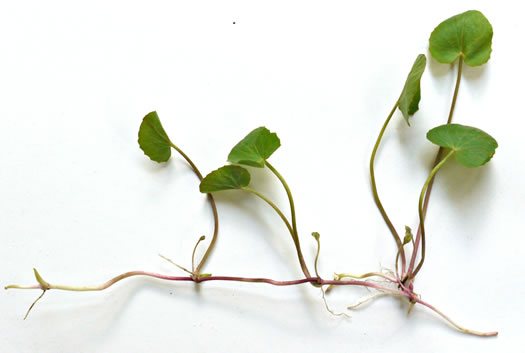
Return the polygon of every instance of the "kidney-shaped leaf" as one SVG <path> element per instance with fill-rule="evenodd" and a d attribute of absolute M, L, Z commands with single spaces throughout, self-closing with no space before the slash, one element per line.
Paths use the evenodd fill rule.
<path fill-rule="evenodd" d="M 146 115 L 141 123 L 138 135 L 138 142 L 140 147 L 150 159 L 159 163 L 168 161 L 171 155 L 171 142 L 162 126 L 157 113 L 154 111 Z"/>
<path fill-rule="evenodd" d="M 413 115 L 419 108 L 419 103 L 421 96 L 420 81 L 426 65 L 426 57 L 424 54 L 420 54 L 416 59 L 408 76 L 399 100 L 399 107 L 407 124 L 410 125 L 409 120 L 409 116 Z"/>
<path fill-rule="evenodd" d="M 465 58 L 465 63 L 471 66 L 477 66 L 486 63 L 490 57 L 493 32 L 492 26 L 487 19 L 481 12 L 475 10 L 471 10 L 449 18 L 435 28 L 430 37 L 429 49 L 432 56 L 438 61 L 442 63 L 452 63 L 461 55 Z"/>
<path fill-rule="evenodd" d="M 228 160 L 229 162 L 262 168 L 264 167 L 264 162 L 270 157 L 272 153 L 280 147 L 280 141 L 276 133 L 271 133 L 266 127 L 259 127 L 251 132 L 232 149 L 228 156 Z"/>
<path fill-rule="evenodd" d="M 249 185 L 250 179 L 250 175 L 247 170 L 239 166 L 227 165 L 216 170 L 207 175 L 202 181 L 200 185 L 200 192 L 204 193 L 208 193 L 225 190 L 241 189 L 241 188 Z"/>
<path fill-rule="evenodd" d="M 462 165 L 469 168 L 478 167 L 488 162 L 493 156 L 498 145 L 496 140 L 488 134 L 477 128 L 456 124 L 447 124 L 431 129 L 427 134 L 427 138 L 432 142 L 440 146 L 454 150 L 454 158 Z"/>

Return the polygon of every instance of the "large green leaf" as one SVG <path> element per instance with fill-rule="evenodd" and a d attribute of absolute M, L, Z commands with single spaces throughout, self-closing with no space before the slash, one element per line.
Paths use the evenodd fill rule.
<path fill-rule="evenodd" d="M 493 32 L 492 26 L 487 19 L 481 12 L 475 10 L 471 10 L 449 18 L 435 28 L 430 37 L 429 49 L 432 56 L 438 61 L 442 63 L 452 63 L 461 55 L 464 57 L 465 63 L 471 66 L 477 66 L 486 63 L 490 57 Z"/>
<path fill-rule="evenodd" d="M 168 161 L 171 155 L 171 142 L 162 126 L 157 113 L 154 111 L 146 115 L 141 123 L 138 135 L 138 142 L 140 147 L 150 159 L 159 163 Z"/>
<path fill-rule="evenodd" d="M 225 190 L 241 189 L 241 188 L 249 185 L 250 179 L 250 175 L 247 170 L 239 166 L 227 165 L 216 170 L 207 175 L 202 181 L 200 185 L 200 192 L 204 193 L 208 193 Z"/>
<path fill-rule="evenodd" d="M 280 147 L 280 141 L 276 134 L 270 132 L 266 127 L 259 127 L 251 132 L 232 149 L 228 156 L 228 161 L 234 163 L 263 168 L 265 162 L 272 154 L 276 150 Z"/>
<path fill-rule="evenodd" d="M 488 162 L 493 156 L 498 145 L 496 140 L 488 134 L 477 128 L 456 124 L 447 124 L 431 129 L 427 134 L 427 138 L 432 142 L 440 146 L 454 150 L 454 158 L 463 166 L 471 168 L 478 167 Z"/>
<path fill-rule="evenodd" d="M 420 54 L 416 59 L 408 76 L 399 100 L 399 107 L 407 124 L 410 125 L 409 120 L 409 116 L 413 115 L 419 108 L 419 102 L 421 98 L 420 81 L 426 65 L 426 57 L 424 54 Z"/>

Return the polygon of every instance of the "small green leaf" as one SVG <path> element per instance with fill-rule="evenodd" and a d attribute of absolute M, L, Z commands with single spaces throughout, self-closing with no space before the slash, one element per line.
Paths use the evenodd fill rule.
<path fill-rule="evenodd" d="M 225 190 L 241 189 L 241 188 L 249 185 L 250 179 L 250 175 L 247 170 L 239 166 L 228 165 L 220 168 L 207 175 L 202 181 L 200 185 L 200 193 L 208 193 Z"/>
<path fill-rule="evenodd" d="M 317 232 L 312 232 L 312 236 L 318 241 L 320 237 L 320 234 Z"/>
<path fill-rule="evenodd" d="M 489 60 L 492 49 L 491 46 L 493 34 L 493 30 L 491 25 L 487 19 L 481 12 L 475 10 L 471 10 L 449 18 L 435 28 L 430 37 L 429 49 L 431 54 L 438 62 L 445 63 L 453 63 L 459 56 L 463 56 L 467 65 L 474 66 L 478 66 L 484 64 Z"/>
<path fill-rule="evenodd" d="M 420 54 L 416 59 L 408 76 L 399 100 L 399 107 L 407 124 L 410 126 L 409 117 L 419 110 L 419 102 L 421 98 L 420 81 L 426 65 L 426 57 L 424 54 Z"/>
<path fill-rule="evenodd" d="M 493 156 L 498 145 L 496 140 L 486 133 L 479 129 L 458 124 L 447 124 L 431 129 L 427 134 L 427 138 L 432 142 L 440 146 L 454 150 L 454 158 L 462 165 L 469 168 L 478 167 L 488 162 Z"/>
<path fill-rule="evenodd" d="M 259 127 L 251 132 L 232 149 L 228 156 L 228 161 L 233 163 L 263 168 L 265 162 L 273 153 L 276 150 L 280 147 L 280 141 L 276 134 L 270 132 L 266 127 Z"/>
<path fill-rule="evenodd" d="M 162 126 L 157 113 L 154 110 L 145 116 L 140 126 L 138 137 L 139 146 L 150 159 L 159 163 L 168 161 L 171 155 L 171 142 Z"/>
<path fill-rule="evenodd" d="M 413 237 L 411 229 L 409 226 L 405 226 L 405 234 L 403 242 L 403 245 L 405 245 L 412 241 Z"/>

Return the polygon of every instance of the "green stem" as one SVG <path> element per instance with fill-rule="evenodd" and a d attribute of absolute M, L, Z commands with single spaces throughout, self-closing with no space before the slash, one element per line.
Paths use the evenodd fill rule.
<path fill-rule="evenodd" d="M 317 250 L 314 263 L 314 267 L 316 275 L 316 276 L 320 278 L 320 276 L 318 272 L 318 262 L 320 251 L 320 242 L 319 235 L 320 234 L 316 233 L 311 234 L 313 235 L 317 243 Z"/>
<path fill-rule="evenodd" d="M 198 277 L 202 268 L 213 249 L 217 239 L 219 227 L 217 207 L 216 206 L 215 201 L 211 193 L 208 193 L 207 196 L 209 202 L 212 210 L 214 221 L 214 229 L 211 241 L 200 262 L 194 270 L 194 274 Z M 190 158 L 179 148 L 174 144 L 170 142 L 171 147 L 175 149 L 187 162 L 190 166 L 201 182 L 203 179 L 203 177 L 199 170 Z"/>
<path fill-rule="evenodd" d="M 205 235 L 201 236 L 194 247 L 192 254 L 192 271 L 195 276 L 195 273 L 198 277 L 198 273 L 194 270 L 196 270 L 195 265 L 195 256 L 196 250 L 201 241 L 205 240 Z"/>
<path fill-rule="evenodd" d="M 462 74 L 463 60 L 463 56 L 460 56 L 458 60 L 458 68 L 455 88 L 454 90 L 453 97 L 448 117 L 447 124 L 451 124 L 457 100 Z M 413 279 L 419 271 L 422 263 L 413 271 L 416 257 L 419 245 L 419 241 L 421 237 L 421 224 L 420 224 L 417 231 L 414 251 L 413 251 L 409 267 L 407 272 L 409 276 L 409 278 Z M 431 193 L 433 187 L 434 179 L 432 179 L 428 186 L 423 205 L 423 219 L 425 219 L 428 208 L 429 201 Z M 437 166 L 443 156 L 444 147 L 440 147 L 438 151 L 434 162 L 433 167 Z"/>
<path fill-rule="evenodd" d="M 291 213 L 292 225 L 292 229 L 293 229 L 296 240 L 299 241 L 298 236 L 298 231 L 296 223 L 296 215 L 294 203 L 291 191 L 288 185 L 285 180 L 277 170 L 267 161 L 265 161 L 265 165 L 273 172 L 280 181 L 282 184 L 287 194 L 289 201 Z"/>
<path fill-rule="evenodd" d="M 392 117 L 399 105 L 399 100 L 398 100 L 391 111 L 383 125 L 375 144 L 370 160 L 370 173 L 373 196 L 377 206 L 384 220 L 392 234 L 397 245 L 402 264 L 402 276 L 405 272 L 406 262 L 406 258 L 402 242 L 400 237 L 388 216 L 380 200 L 377 189 L 375 177 L 374 167 L 374 163 L 377 152 L 379 146 L 385 131 Z M 397 265 L 397 259 L 396 262 Z"/>
<path fill-rule="evenodd" d="M 279 180 L 282 184 L 286 192 L 289 202 L 291 215 L 293 234 L 294 243 L 299 253 L 301 252 L 297 225 L 296 220 L 296 215 L 294 202 L 292 194 L 290 189 L 287 183 L 280 173 L 267 161 L 265 161 L 265 164 Z"/>
<path fill-rule="evenodd" d="M 274 209 L 283 221 L 288 229 L 291 235 L 294 242 L 301 267 L 306 277 L 311 277 L 311 276 L 305 262 L 300 246 L 299 242 L 295 235 L 294 231 L 288 220 L 279 208 L 271 201 L 263 195 L 256 191 L 250 188 L 246 187 L 242 187 L 242 190 L 249 192 L 255 195 L 263 200 Z"/>
<path fill-rule="evenodd" d="M 453 115 L 454 112 L 458 94 L 461 79 L 463 62 L 463 56 L 460 56 L 458 60 L 458 67 L 456 83 L 450 110 L 449 115 L 447 120 L 447 124 L 451 124 Z"/>
<path fill-rule="evenodd" d="M 419 218 L 421 230 L 421 259 L 419 263 L 414 272 L 414 274 L 418 272 L 422 265 L 425 259 L 425 251 L 426 247 L 425 234 L 425 229 L 424 224 L 425 216 L 423 210 L 423 201 L 429 185 L 437 172 L 448 160 L 455 152 L 454 150 L 451 150 L 433 169 L 428 177 L 425 182 L 420 194 L 418 208 L 419 214 Z"/>

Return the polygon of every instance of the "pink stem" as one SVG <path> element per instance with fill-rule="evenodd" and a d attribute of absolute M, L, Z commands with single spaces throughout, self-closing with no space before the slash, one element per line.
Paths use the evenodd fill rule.
<path fill-rule="evenodd" d="M 314 283 L 322 285 L 360 285 L 384 291 L 388 291 L 397 294 L 404 295 L 404 293 L 386 286 L 384 286 L 374 283 L 356 280 L 347 280 L 343 281 L 337 280 L 325 280 L 319 277 L 311 277 L 302 279 L 283 281 L 266 278 L 236 277 L 238 276 L 214 276 L 195 278 L 187 276 L 169 276 L 150 272 L 140 271 L 132 271 L 121 275 L 105 283 L 102 287 L 105 289 L 118 281 L 127 277 L 138 275 L 143 275 L 157 278 L 165 280 L 178 281 L 189 281 L 197 283 L 211 281 L 231 281 L 255 283 L 265 283 L 277 286 L 288 286 L 309 283 Z"/>
<path fill-rule="evenodd" d="M 363 286 L 389 293 L 391 295 L 407 297 L 411 302 L 415 302 L 423 305 L 429 308 L 438 314 L 460 331 L 479 336 L 496 336 L 499 332 L 480 332 L 467 329 L 460 326 L 443 313 L 433 306 L 423 301 L 415 296 L 411 288 L 407 288 L 400 282 L 393 279 L 392 283 L 397 283 L 401 286 L 402 290 L 400 290 L 370 282 L 358 280 L 326 280 L 319 277 L 310 277 L 302 279 L 283 281 L 266 278 L 260 278 L 229 276 L 216 276 L 202 277 L 180 276 L 171 276 L 145 271 L 130 271 L 117 276 L 101 285 L 95 286 L 74 287 L 72 286 L 54 285 L 44 281 L 38 276 L 42 282 L 37 285 L 29 285 L 25 286 L 13 285 L 8 285 L 5 289 L 13 288 L 20 289 L 42 289 L 44 292 L 51 289 L 74 291 L 98 291 L 106 289 L 121 280 L 129 277 L 141 275 L 160 279 L 164 280 L 177 281 L 193 282 L 197 283 L 211 281 L 231 281 L 257 283 L 264 283 L 276 286 L 286 286 L 297 285 L 307 283 L 312 283 L 320 285 L 352 285 Z"/>
<path fill-rule="evenodd" d="M 325 280 L 319 277 L 310 277 L 302 279 L 283 281 L 266 278 L 255 278 L 247 277 L 225 276 L 193 277 L 189 276 L 172 276 L 160 274 L 152 272 L 140 271 L 130 271 L 113 278 L 101 285 L 76 287 L 72 286 L 57 285 L 46 283 L 47 288 L 43 288 L 42 285 L 21 286 L 15 285 L 7 286 L 6 289 L 12 288 L 23 289 L 39 289 L 48 290 L 53 289 L 75 291 L 98 291 L 106 289 L 121 280 L 129 277 L 141 275 L 152 277 L 164 280 L 193 282 L 197 283 L 211 281 L 231 281 L 257 283 L 265 283 L 277 286 L 288 286 L 306 283 L 312 283 L 322 285 L 358 285 L 372 288 L 383 291 L 387 291 L 393 294 L 407 296 L 404 292 L 385 286 L 369 282 L 357 280 Z"/>

